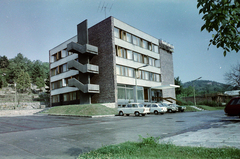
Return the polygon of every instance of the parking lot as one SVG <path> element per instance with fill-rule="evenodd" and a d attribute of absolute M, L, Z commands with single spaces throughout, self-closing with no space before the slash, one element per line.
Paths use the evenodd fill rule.
<path fill-rule="evenodd" d="M 73 117 L 61 116 L 33 115 L 29 116 L 1 117 L 0 126 L 0 147 L 1 149 L 0 154 L 1 158 L 65 158 L 76 158 L 79 153 L 87 152 L 91 150 L 96 149 L 104 145 L 115 144 L 127 141 L 138 141 L 140 135 L 144 137 L 150 136 L 161 137 L 161 140 L 168 140 L 175 139 L 172 137 L 189 133 L 193 134 L 203 130 L 207 131 L 213 129 L 227 127 L 232 124 L 239 124 L 239 117 L 226 117 L 223 111 L 204 111 L 202 112 L 167 113 L 163 115 L 146 115 L 145 117 L 132 115 L 128 116 L 119 116 L 96 118 Z M 225 129 L 226 133 L 230 129 Z"/>

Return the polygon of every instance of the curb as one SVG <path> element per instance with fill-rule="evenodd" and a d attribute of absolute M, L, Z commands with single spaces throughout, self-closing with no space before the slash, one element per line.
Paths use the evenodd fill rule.
<path fill-rule="evenodd" d="M 48 114 L 46 115 L 53 116 L 65 116 L 76 117 L 80 117 L 93 118 L 106 117 L 112 117 L 117 115 L 95 115 L 91 116 L 77 115 L 70 115 L 56 114 Z"/>

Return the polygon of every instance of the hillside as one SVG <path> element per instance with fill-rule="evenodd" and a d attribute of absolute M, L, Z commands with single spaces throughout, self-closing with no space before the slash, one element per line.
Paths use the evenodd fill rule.
<path fill-rule="evenodd" d="M 229 85 L 213 81 L 207 80 L 199 80 L 192 82 L 192 81 L 184 83 L 183 84 L 183 88 L 193 87 L 193 85 L 195 89 L 198 94 L 214 93 L 219 92 L 223 93 L 223 92 L 232 90 L 237 89 L 239 88 L 235 88 Z"/>

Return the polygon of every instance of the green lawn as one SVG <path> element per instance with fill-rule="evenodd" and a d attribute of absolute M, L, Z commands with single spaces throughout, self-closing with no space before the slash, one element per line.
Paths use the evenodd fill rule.
<path fill-rule="evenodd" d="M 211 111 L 216 110 L 223 110 L 225 107 L 226 106 L 222 107 L 212 107 L 204 105 L 198 105 L 196 106 L 205 110 Z M 189 111 L 190 112 L 195 111 L 193 112 L 200 111 L 202 110 L 198 110 L 189 106 L 186 106 L 186 110 L 184 111 Z"/>
<path fill-rule="evenodd" d="M 104 115 L 113 115 L 118 114 L 117 109 L 109 108 L 103 105 L 99 104 L 87 104 L 85 105 L 75 105 L 59 106 L 53 107 L 43 112 L 43 113 L 51 115 L 70 115 L 83 116 L 87 116 Z"/>
<path fill-rule="evenodd" d="M 81 154 L 77 159 L 87 159 L 91 158 L 94 159 L 96 158 L 101 159 L 105 158 L 118 159 L 145 159 L 157 158 L 178 159 L 204 159 L 208 158 L 217 159 L 223 159 L 228 158 L 235 159 L 239 159 L 240 154 L 240 150 L 235 148 L 215 148 L 193 147 L 188 147 L 176 146 L 170 143 L 158 143 L 158 139 L 151 137 L 143 138 L 141 142 L 127 142 L 116 145 L 112 145 L 103 147 L 85 154 Z"/>

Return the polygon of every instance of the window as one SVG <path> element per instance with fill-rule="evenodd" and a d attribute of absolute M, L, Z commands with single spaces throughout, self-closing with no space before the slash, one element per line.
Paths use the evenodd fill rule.
<path fill-rule="evenodd" d="M 134 69 L 130 68 L 128 68 L 128 76 L 130 77 L 134 77 Z"/>
<path fill-rule="evenodd" d="M 62 66 L 63 72 L 64 72 L 68 71 L 67 64 L 65 64 Z"/>
<path fill-rule="evenodd" d="M 155 75 L 155 81 L 160 82 L 160 75 L 156 74 Z"/>
<path fill-rule="evenodd" d="M 138 61 L 138 53 L 134 52 L 134 61 Z"/>
<path fill-rule="evenodd" d="M 142 40 L 142 47 L 146 49 L 148 49 L 148 42 L 146 40 Z"/>
<path fill-rule="evenodd" d="M 128 33 L 126 33 L 127 42 L 133 43 L 132 42 L 132 35 Z"/>
<path fill-rule="evenodd" d="M 148 61 L 148 57 L 146 56 L 144 56 L 143 61 L 146 65 L 147 64 L 150 63 Z"/>
<path fill-rule="evenodd" d="M 148 43 L 148 48 L 151 52 L 152 50 L 152 45 L 149 41 Z"/>
<path fill-rule="evenodd" d="M 63 94 L 63 101 L 68 101 L 69 99 L 69 94 Z"/>
<path fill-rule="evenodd" d="M 138 100 L 143 100 L 144 95 L 143 92 L 143 87 L 138 87 L 137 90 L 137 94 Z"/>
<path fill-rule="evenodd" d="M 116 73 L 117 75 L 121 75 L 121 66 L 117 65 L 116 66 Z"/>
<path fill-rule="evenodd" d="M 67 86 L 67 80 L 65 79 L 62 80 L 62 85 L 63 87 Z"/>
<path fill-rule="evenodd" d="M 118 87 L 118 99 L 125 99 L 126 98 L 125 93 L 125 88 L 123 87 L 119 87 L 118 85 L 117 89 Z"/>
<path fill-rule="evenodd" d="M 137 38 L 137 45 L 141 47 L 142 46 L 141 41 L 141 39 L 137 37 L 136 40 Z"/>
<path fill-rule="evenodd" d="M 137 37 L 133 35 L 132 38 L 134 46 L 135 45 L 137 45 Z"/>
<path fill-rule="evenodd" d="M 56 103 L 60 102 L 60 98 L 59 95 L 54 95 L 56 96 L 52 96 L 52 103 Z"/>
<path fill-rule="evenodd" d="M 121 54 L 122 56 L 120 57 L 126 58 L 126 50 L 123 48 L 121 48 Z"/>
<path fill-rule="evenodd" d="M 156 53 L 158 53 L 158 46 L 153 44 L 153 51 Z"/>
<path fill-rule="evenodd" d="M 132 60 L 133 59 L 133 55 L 131 50 L 127 50 L 127 59 Z"/>
<path fill-rule="evenodd" d="M 121 30 L 121 38 L 120 36 L 121 39 L 126 41 L 127 40 L 126 36 L 126 32 Z"/>
<path fill-rule="evenodd" d="M 66 57 L 67 55 L 68 57 L 68 52 L 66 50 L 62 50 L 62 58 Z"/>
<path fill-rule="evenodd" d="M 145 80 L 149 80 L 149 72 L 145 71 Z"/>
<path fill-rule="evenodd" d="M 138 60 L 136 61 L 143 63 L 143 56 L 141 54 L 137 54 L 138 56 Z"/>
<path fill-rule="evenodd" d="M 120 38 L 119 35 L 119 29 L 118 28 L 114 28 L 114 35 L 115 37 Z"/>

